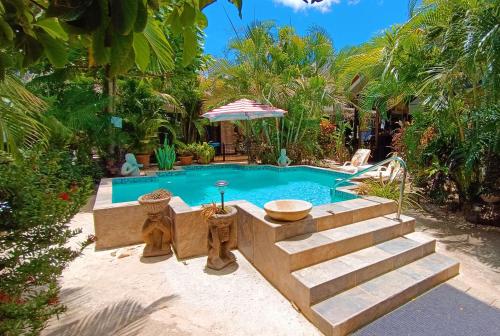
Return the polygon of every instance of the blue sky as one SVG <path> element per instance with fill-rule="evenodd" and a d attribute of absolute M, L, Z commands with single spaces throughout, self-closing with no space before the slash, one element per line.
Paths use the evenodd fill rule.
<path fill-rule="evenodd" d="M 234 38 L 235 34 L 227 17 L 228 16 L 239 31 L 255 20 L 259 21 L 274 20 L 280 25 L 292 24 L 299 34 L 305 34 L 310 27 L 319 26 L 325 28 L 333 40 L 336 49 L 365 42 L 382 30 L 395 23 L 403 23 L 408 17 L 408 0 L 326 0 L 314 6 L 308 5 L 301 0 L 243 0 L 243 19 L 240 19 L 236 8 L 225 0 L 220 0 L 204 10 L 208 18 L 209 25 L 206 30 L 205 52 L 218 57 L 223 56 L 229 39 Z"/>

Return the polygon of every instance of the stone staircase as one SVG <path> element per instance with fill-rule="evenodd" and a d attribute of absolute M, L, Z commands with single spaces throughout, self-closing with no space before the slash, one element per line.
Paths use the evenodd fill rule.
<path fill-rule="evenodd" d="M 326 335 L 346 335 L 400 306 L 435 286 L 458 274 L 459 263 L 435 252 L 435 240 L 414 231 L 415 219 L 402 215 L 400 221 L 396 220 L 396 204 L 388 200 L 372 197 L 367 197 L 313 208 L 312 217 L 302 221 L 286 224 L 270 221 L 260 209 L 247 203 L 239 207 L 243 211 L 238 223 L 238 244 L 241 251 L 271 283 L 299 308 L 302 313 Z"/>

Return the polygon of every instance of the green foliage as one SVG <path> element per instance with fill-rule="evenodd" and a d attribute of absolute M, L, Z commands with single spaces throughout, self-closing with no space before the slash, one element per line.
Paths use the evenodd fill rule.
<path fill-rule="evenodd" d="M 123 1 L 119 0 L 51 1 L 35 2 L 12 0 L 4 0 L 0 8 L 0 48 L 2 52 L 0 59 L 0 73 L 2 77 L 7 68 L 25 68 L 36 63 L 44 54 L 54 67 L 63 67 L 68 61 L 68 49 L 75 43 L 82 43 L 89 48 L 89 60 L 91 65 L 102 65 L 111 64 L 111 76 L 125 73 L 134 64 L 134 59 L 139 61 L 138 67 L 144 70 L 145 59 L 148 54 L 165 69 L 172 69 L 172 51 L 168 42 L 155 21 L 155 14 L 161 15 L 163 10 L 156 1 L 136 0 Z M 207 20 L 201 10 L 214 1 L 170 0 L 160 3 L 169 10 L 167 20 L 174 32 L 183 37 L 184 65 L 188 64 L 197 56 L 198 42 L 197 37 L 199 28 L 206 28 Z M 141 40 L 140 57 L 135 57 L 136 51 L 132 47 L 136 38 Z M 230 1 L 239 9 L 241 14 L 242 1 Z M 144 36 L 150 45 L 144 45 Z M 150 47 L 152 52 L 147 52 Z"/>
<path fill-rule="evenodd" d="M 392 182 L 381 179 L 366 179 L 359 187 L 357 192 L 361 195 L 367 195 L 380 197 L 393 200 L 399 203 L 400 189 L 400 182 L 397 180 L 392 181 Z M 402 209 L 412 209 L 421 208 L 418 201 L 423 195 L 419 192 L 412 190 L 410 185 L 407 185 L 405 189 L 403 196 Z"/>
<path fill-rule="evenodd" d="M 315 156 L 318 149 L 317 140 L 319 133 L 319 123 L 324 113 L 325 107 L 330 107 L 340 100 L 330 67 L 335 58 L 332 42 L 321 29 L 312 29 L 306 36 L 298 36 L 292 27 L 287 26 L 278 28 L 273 23 L 260 23 L 247 28 L 245 35 L 230 42 L 229 48 L 235 55 L 235 61 L 220 60 L 216 63 L 212 72 L 212 90 L 218 90 L 209 94 L 218 99 L 217 103 L 225 102 L 242 97 L 247 97 L 288 110 L 284 118 L 277 120 L 257 120 L 240 124 L 247 137 L 253 138 L 258 143 L 268 144 L 272 149 L 268 156 L 278 157 L 280 148 L 286 148 L 288 152 L 300 153 L 296 158 L 290 157 L 296 164 L 300 164 L 302 159 Z"/>
<path fill-rule="evenodd" d="M 344 72 L 361 74 L 367 84 L 361 93 L 361 105 L 366 111 L 375 108 L 382 112 L 399 104 L 414 101 L 418 109 L 412 112 L 412 124 L 405 128 L 398 146 L 416 176 L 430 175 L 432 180 L 430 194 L 435 190 L 443 190 L 446 183 L 452 181 L 462 203 L 478 201 L 481 193 L 486 189 L 491 189 L 494 184 L 491 179 L 498 174 L 485 174 L 490 161 L 499 156 L 498 135 L 498 105 L 500 82 L 499 70 L 500 32 L 498 25 L 500 18 L 500 4 L 494 1 L 480 0 L 426 0 L 417 6 L 417 1 L 411 4 L 411 18 L 403 25 L 394 27 L 372 41 L 350 51 L 345 58 Z M 500 190 L 496 187 L 493 193 L 499 194 Z"/>
<path fill-rule="evenodd" d="M 185 144 L 178 146 L 177 151 L 178 155 L 181 156 L 193 156 L 197 155 L 198 147 L 198 145 L 194 143 L 190 144 L 187 145 Z"/>
<path fill-rule="evenodd" d="M 127 142 L 129 149 L 138 153 L 151 153 L 158 143 L 158 131 L 163 126 L 167 126 L 167 120 L 164 114 L 164 109 L 165 101 L 152 87 L 147 81 L 139 81 L 134 79 L 119 82 L 119 90 L 120 98 L 117 108 L 117 114 L 124 119 L 123 131 L 129 139 Z"/>
<path fill-rule="evenodd" d="M 23 161 L 11 161 L 2 159 L 0 165 L 0 248 L 3 252 L 0 256 L 0 321 L 0 333 L 4 335 L 37 334 L 51 316 L 62 312 L 64 308 L 58 301 L 58 289 L 57 280 L 65 266 L 78 255 L 78 251 L 73 250 L 67 246 L 66 242 L 78 232 L 68 228 L 67 223 L 71 218 L 85 203 L 93 188 L 92 180 L 87 174 L 89 166 L 77 158 L 73 159 L 67 151 L 52 150 L 48 151 L 37 148 L 25 153 Z"/>
<path fill-rule="evenodd" d="M 198 144 L 196 147 L 196 152 L 198 159 L 199 163 L 204 164 L 208 164 L 212 161 L 215 156 L 215 149 L 207 143 L 203 142 L 202 144 Z"/>
<path fill-rule="evenodd" d="M 90 154 L 90 147 L 94 147 L 100 153 L 106 150 L 113 134 L 103 135 L 108 129 L 109 117 L 104 113 L 104 109 L 108 102 L 102 91 L 101 86 L 97 84 L 95 79 L 84 75 L 68 73 L 68 71 L 60 70 L 53 73 L 36 77 L 27 85 L 29 89 L 43 97 L 48 103 L 47 109 L 42 119 L 43 123 L 50 133 L 49 142 L 52 146 L 56 145 L 61 146 L 69 145 L 83 150 L 84 146 Z"/>
<path fill-rule="evenodd" d="M 169 146 L 168 142 L 166 138 L 163 145 L 158 148 L 154 150 L 159 169 L 162 170 L 169 170 L 173 169 L 174 164 L 176 160 L 176 157 L 175 148 L 174 144 L 170 145 Z"/>
<path fill-rule="evenodd" d="M 40 115 L 47 107 L 44 101 L 40 99 L 27 90 L 19 80 L 13 75 L 8 74 L 3 81 L 0 79 L 0 133 L 6 141 L 2 141 L 0 149 L 18 155 L 20 149 L 28 148 L 39 142 L 46 142 L 47 138 L 47 130 L 40 121 Z"/>

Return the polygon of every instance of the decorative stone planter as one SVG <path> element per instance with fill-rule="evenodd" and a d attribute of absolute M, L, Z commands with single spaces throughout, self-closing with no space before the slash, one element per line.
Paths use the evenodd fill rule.
<path fill-rule="evenodd" d="M 208 227 L 208 252 L 207 267 L 212 269 L 219 270 L 236 261 L 234 254 L 230 251 L 231 241 L 231 228 L 233 225 L 236 218 L 237 210 L 231 206 L 226 206 L 225 208 L 228 213 L 226 214 L 216 214 L 207 219 Z"/>
<path fill-rule="evenodd" d="M 142 235 L 143 239 L 146 244 L 143 251 L 143 257 L 149 257 L 167 255 L 171 255 L 172 253 L 171 245 L 172 241 L 172 220 L 165 214 L 172 195 L 167 191 L 161 189 L 139 197 L 138 201 L 145 211 L 148 216 L 143 225 L 142 230 Z"/>
<path fill-rule="evenodd" d="M 264 209 L 269 217 L 276 220 L 289 222 L 293 221 L 297 221 L 307 217 L 312 208 L 312 204 L 308 202 L 301 200 L 276 200 L 268 202 L 264 205 Z"/>

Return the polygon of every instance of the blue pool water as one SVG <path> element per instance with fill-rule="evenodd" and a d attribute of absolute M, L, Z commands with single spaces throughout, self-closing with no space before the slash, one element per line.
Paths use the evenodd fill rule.
<path fill-rule="evenodd" d="M 155 177 L 123 178 L 113 180 L 112 195 L 112 202 L 117 203 L 137 200 L 139 196 L 159 188 L 164 188 L 183 199 L 188 205 L 193 206 L 220 201 L 219 193 L 214 184 L 219 180 L 225 180 L 229 182 L 225 195 L 225 201 L 238 200 L 246 200 L 262 207 L 268 201 L 279 199 L 299 199 L 311 202 L 313 206 L 356 198 L 356 195 L 340 192 L 336 192 L 336 199 L 332 200 L 330 194 L 330 189 L 336 180 L 347 175 L 341 173 L 307 167 L 296 167 L 280 168 L 269 166 L 247 166 L 225 165 L 223 166 L 190 166 L 181 171 L 160 173 Z"/>

